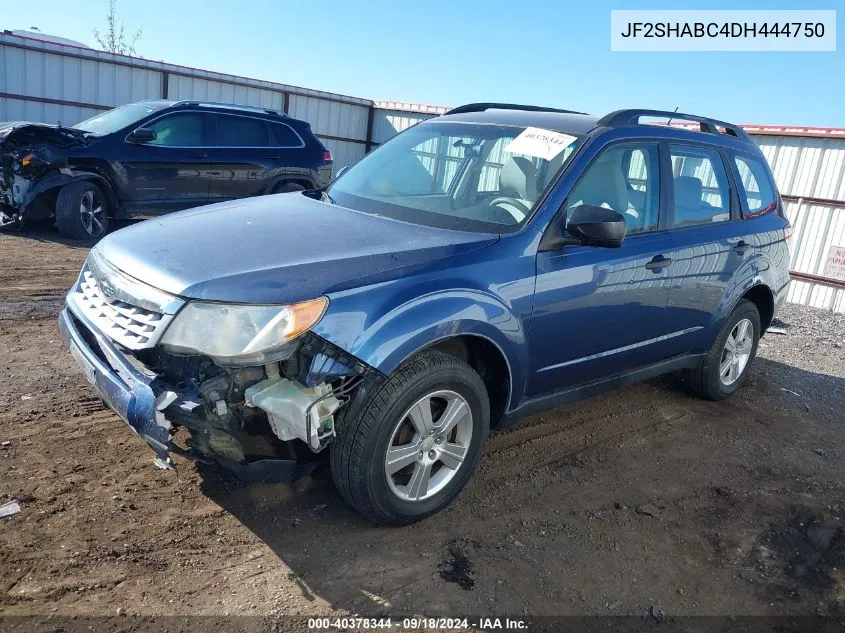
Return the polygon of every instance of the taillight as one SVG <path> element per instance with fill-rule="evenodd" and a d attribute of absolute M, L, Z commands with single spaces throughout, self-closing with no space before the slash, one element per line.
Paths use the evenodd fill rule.
<path fill-rule="evenodd" d="M 332 162 L 333 162 L 333 158 L 332 153 L 328 150 L 324 150 L 323 153 L 323 161 L 327 163 Z"/>

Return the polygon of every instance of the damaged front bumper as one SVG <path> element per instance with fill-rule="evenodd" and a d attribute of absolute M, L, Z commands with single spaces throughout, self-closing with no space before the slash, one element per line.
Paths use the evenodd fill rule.
<path fill-rule="evenodd" d="M 79 316 L 73 315 L 66 306 L 59 316 L 59 330 L 73 357 L 80 366 L 89 382 L 94 386 L 107 405 L 123 419 L 152 449 L 163 463 L 170 463 L 169 451 L 171 447 L 170 429 L 156 420 L 156 396 L 151 386 L 154 376 L 145 375 L 137 368 L 104 337 L 88 324 L 87 336 L 90 342 L 84 338 L 75 321 Z M 97 347 L 100 354 L 94 352 L 93 346 Z"/>
<path fill-rule="evenodd" d="M 189 402 L 194 393 L 183 393 L 163 383 L 157 375 L 146 371 L 131 357 L 125 354 L 91 324 L 84 315 L 73 312 L 66 306 L 59 316 L 59 329 L 64 340 L 88 380 L 111 409 L 120 417 L 148 444 L 155 454 L 155 463 L 162 468 L 172 468 L 171 452 L 194 458 L 198 456 L 174 445 L 171 437 L 172 425 L 165 415 L 167 409 Z M 283 459 L 265 459 L 244 463 L 214 455 L 213 459 L 240 478 L 248 481 L 291 482 L 313 470 L 317 463 Z"/>

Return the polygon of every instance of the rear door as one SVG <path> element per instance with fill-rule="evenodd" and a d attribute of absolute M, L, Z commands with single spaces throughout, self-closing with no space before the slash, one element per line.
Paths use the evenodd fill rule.
<path fill-rule="evenodd" d="M 274 183 L 284 177 L 284 166 L 291 158 L 285 154 L 297 149 L 289 147 L 280 147 L 279 134 L 275 128 L 281 124 L 273 124 L 262 118 L 245 114 L 217 113 L 217 132 L 216 143 L 209 153 L 214 166 L 210 179 L 209 200 L 214 202 L 260 195 L 268 192 Z M 286 138 L 289 146 L 295 140 L 297 145 L 304 145 L 298 135 L 286 125 L 286 131 L 292 132 Z"/>
<path fill-rule="evenodd" d="M 658 143 L 654 141 L 625 142 L 609 145 L 593 159 L 563 204 L 567 213 L 580 204 L 610 207 L 625 216 L 628 231 L 622 247 L 568 246 L 538 253 L 535 304 L 529 340 L 532 369 L 528 387 L 529 396 L 540 396 L 627 372 L 664 359 L 663 340 L 676 328 L 667 318 L 669 266 L 664 263 L 672 247 L 671 235 L 660 228 L 661 186 Z"/>
<path fill-rule="evenodd" d="M 150 129 L 156 133 L 156 139 L 142 144 L 126 141 L 118 172 L 126 179 L 126 198 L 124 206 L 129 213 L 141 214 L 178 210 L 206 204 L 208 200 L 209 180 L 213 167 L 210 163 L 208 151 L 214 123 L 213 115 L 198 111 L 177 111 L 160 116 L 144 123 L 141 127 Z"/>
<path fill-rule="evenodd" d="M 678 330 L 686 333 L 669 342 L 673 355 L 705 351 L 713 342 L 714 318 L 732 287 L 742 276 L 736 273 L 753 257 L 758 244 L 742 217 L 737 194 L 726 155 L 720 149 L 703 144 L 685 143 L 668 143 L 671 195 L 671 235 L 673 240 L 669 313 Z"/>

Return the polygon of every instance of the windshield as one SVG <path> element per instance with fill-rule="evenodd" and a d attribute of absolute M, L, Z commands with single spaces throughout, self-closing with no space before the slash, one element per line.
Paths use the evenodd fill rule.
<path fill-rule="evenodd" d="M 169 105 L 168 103 L 147 102 L 130 104 L 118 107 L 83 121 L 73 126 L 73 128 L 99 135 L 110 134 L 133 124 L 151 114 Z"/>
<path fill-rule="evenodd" d="M 397 136 L 353 166 L 332 184 L 327 193 L 338 204 L 362 211 L 384 215 L 411 222 L 467 230 L 506 232 L 514 231 L 528 219 L 541 195 L 572 154 L 579 141 L 579 137 L 543 129 L 498 125 L 431 121 L 415 126 Z"/>

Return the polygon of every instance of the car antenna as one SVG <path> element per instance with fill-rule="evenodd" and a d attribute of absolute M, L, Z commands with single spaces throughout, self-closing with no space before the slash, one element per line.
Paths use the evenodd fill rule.
<path fill-rule="evenodd" d="M 671 116 L 667 122 L 667 126 L 670 126 L 671 124 L 672 117 Z M 673 113 L 677 113 L 678 109 L 678 106 L 676 106 L 676 107 L 673 111 Z"/>

